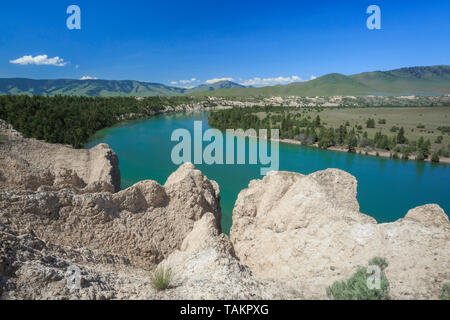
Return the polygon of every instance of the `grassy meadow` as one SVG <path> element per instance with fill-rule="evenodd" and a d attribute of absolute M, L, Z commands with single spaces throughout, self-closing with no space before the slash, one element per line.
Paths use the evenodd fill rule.
<path fill-rule="evenodd" d="M 378 131 L 390 137 L 396 136 L 398 131 L 391 130 L 393 127 L 404 128 L 406 139 L 416 141 L 421 137 L 430 140 L 432 149 L 436 150 L 450 145 L 450 134 L 441 132 L 438 127 L 450 127 L 450 106 L 448 107 L 434 107 L 386 108 L 313 108 L 289 109 L 289 114 L 302 114 L 302 116 L 314 119 L 319 116 L 324 126 L 333 128 L 337 128 L 343 124 L 348 123 L 350 127 L 362 127 L 362 131 L 366 131 L 369 137 L 373 138 Z M 368 128 L 366 123 L 368 119 L 375 119 L 375 128 Z M 266 112 L 258 112 L 257 115 L 260 119 L 266 118 Z M 437 143 L 439 136 L 442 136 L 442 141 Z"/>
<path fill-rule="evenodd" d="M 369 137 L 374 137 L 376 132 L 381 130 L 382 133 L 392 137 L 397 135 L 397 132 L 391 131 L 392 127 L 405 128 L 405 136 L 410 140 L 416 141 L 422 136 L 425 140 L 430 139 L 433 150 L 450 144 L 450 135 L 443 133 L 437 129 L 440 127 L 450 126 L 450 106 L 448 107 L 400 108 L 371 108 L 341 109 L 327 108 L 322 111 L 318 111 L 313 109 L 306 111 L 314 120 L 318 114 L 325 126 L 338 127 L 345 122 L 349 122 L 350 126 L 362 126 L 363 131 L 367 131 Z M 375 120 L 375 128 L 367 128 L 366 121 L 370 118 Z M 435 142 L 439 136 L 443 136 L 442 143 Z M 385 123 L 380 123 L 380 120 L 385 120 Z"/>

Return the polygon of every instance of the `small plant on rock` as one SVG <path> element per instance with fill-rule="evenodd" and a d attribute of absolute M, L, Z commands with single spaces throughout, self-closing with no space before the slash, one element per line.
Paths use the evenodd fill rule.
<path fill-rule="evenodd" d="M 442 288 L 441 293 L 440 299 L 443 300 L 450 300 L 450 283 L 445 283 Z"/>
<path fill-rule="evenodd" d="M 172 270 L 169 268 L 166 269 L 161 267 L 162 268 L 159 268 L 154 272 L 152 276 L 151 283 L 154 289 L 158 291 L 162 291 L 167 289 L 170 285 L 172 280 Z"/>
<path fill-rule="evenodd" d="M 389 283 L 385 275 L 384 270 L 388 265 L 387 261 L 384 258 L 376 257 L 369 262 L 369 268 L 361 267 L 356 272 L 351 278 L 341 282 L 337 281 L 331 286 L 326 289 L 327 295 L 331 298 L 337 300 L 388 300 L 388 295 Z M 379 278 L 379 286 L 372 287 L 368 284 L 373 278 L 377 276 L 374 267 L 378 267 L 380 271 Z"/>

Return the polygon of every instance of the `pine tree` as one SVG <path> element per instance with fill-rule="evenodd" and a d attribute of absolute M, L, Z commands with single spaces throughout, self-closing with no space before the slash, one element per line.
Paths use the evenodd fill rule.
<path fill-rule="evenodd" d="M 397 135 L 397 139 L 396 139 L 398 144 L 403 144 L 407 143 L 407 140 L 405 136 L 404 128 L 402 127 L 401 127 Z"/>

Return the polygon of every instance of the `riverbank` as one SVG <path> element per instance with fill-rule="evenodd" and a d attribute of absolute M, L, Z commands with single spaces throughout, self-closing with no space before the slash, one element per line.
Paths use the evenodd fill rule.
<path fill-rule="evenodd" d="M 367 151 L 367 155 L 365 150 L 356 148 L 357 151 L 356 154 L 365 156 L 369 156 L 393 159 L 391 151 L 381 150 L 373 150 Z M 280 143 L 284 143 L 293 145 L 304 146 L 308 147 L 319 148 L 318 144 L 304 145 L 299 141 L 291 139 L 274 139 L 272 138 L 268 141 L 275 141 Z M 326 149 L 321 150 L 330 151 L 348 153 L 348 149 L 344 147 L 337 146 L 333 146 Z M 408 159 L 401 159 L 406 161 L 427 162 L 431 162 L 431 156 L 426 159 L 422 161 L 416 160 L 413 156 L 409 156 Z M 444 157 L 440 157 L 439 162 L 441 164 L 450 164 L 450 158 Z M 242 135 L 236 134 L 236 135 L 254 138 L 267 140 L 267 138 L 244 134 Z M 361 153 L 358 152 L 361 151 Z"/>
<path fill-rule="evenodd" d="M 362 154 L 385 157 L 398 158 L 404 157 L 403 153 L 408 153 L 407 160 L 423 159 L 427 155 L 433 155 L 435 162 L 438 154 L 442 159 L 441 163 L 449 163 L 450 137 L 446 132 L 449 125 L 450 107 L 416 108 L 369 108 L 363 107 L 351 109 L 345 108 L 321 108 L 311 109 L 293 108 L 289 109 L 279 108 L 259 108 L 252 109 L 237 109 L 212 112 L 208 120 L 211 126 L 223 130 L 230 128 L 241 128 L 245 130 L 253 128 L 272 128 L 279 129 L 279 138 L 288 138 L 281 142 L 318 147 L 312 143 L 316 142 L 322 148 L 329 146 L 340 146 L 329 149 L 336 151 L 347 151 L 346 141 L 352 141 L 352 151 Z M 255 136 L 259 133 L 251 132 Z"/>

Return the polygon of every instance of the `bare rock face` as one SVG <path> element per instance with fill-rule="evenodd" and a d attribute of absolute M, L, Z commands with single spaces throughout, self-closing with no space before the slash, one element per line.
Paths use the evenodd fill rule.
<path fill-rule="evenodd" d="M 219 233 L 216 227 L 215 215 L 208 213 L 199 220 L 184 241 L 181 249 L 177 250 L 161 263 L 161 267 L 172 268 L 174 277 L 171 285 L 167 290 L 158 292 L 151 285 L 151 272 L 132 266 L 127 258 L 85 248 L 77 249 L 67 246 L 61 246 L 38 238 L 31 232 L 17 233 L 0 223 L 0 299 L 76 299 L 93 300 L 116 299 L 190 299 L 194 298 L 205 299 L 292 299 L 299 296 L 295 290 L 280 287 L 280 283 L 269 281 L 262 281 L 257 278 L 233 256 L 231 241 L 224 235 Z"/>
<path fill-rule="evenodd" d="M 386 274 L 390 284 L 390 294 L 392 299 L 438 299 L 442 283 L 450 281 L 450 224 L 447 216 L 439 206 L 430 204 L 409 211 L 405 218 L 392 223 L 379 224 L 372 218 L 359 212 L 356 196 L 357 183 L 354 177 L 340 170 L 330 169 L 305 176 L 297 173 L 273 172 L 261 180 L 251 182 L 248 189 L 243 190 L 239 195 L 233 213 L 233 225 L 231 231 L 231 238 L 237 257 L 257 275 L 264 279 L 278 279 L 294 285 L 307 298 L 326 298 L 326 288 L 336 281 L 341 281 L 350 277 L 359 266 L 365 266 L 375 256 L 386 258 L 389 264 Z"/>
<path fill-rule="evenodd" d="M 241 264 L 235 256 L 232 244 L 227 236 L 218 232 L 216 219 L 212 213 L 207 213 L 200 220 L 196 222 L 193 229 L 184 240 L 180 249 L 175 251 L 158 266 L 166 270 L 170 268 L 174 279 L 173 288 L 162 294 L 162 298 L 167 299 L 258 299 L 292 299 L 299 297 L 299 293 L 292 289 L 285 288 L 281 289 L 278 281 L 263 281 L 254 276 L 249 269 Z"/>
<path fill-rule="evenodd" d="M 207 179 L 200 171 L 195 169 L 194 165 L 190 163 L 187 163 L 183 165 L 168 178 L 164 186 L 167 194 L 170 198 L 175 199 L 190 209 L 183 213 L 186 217 L 194 221 L 199 220 L 205 212 L 212 212 L 216 217 L 217 226 L 220 228 L 221 214 L 220 199 L 219 194 L 220 190 L 217 182 Z M 193 228 L 190 225 L 189 231 Z"/>
<path fill-rule="evenodd" d="M 123 191 L 119 191 L 120 179 L 117 155 L 106 145 L 99 145 L 89 150 L 75 150 L 69 147 L 49 144 L 32 139 L 27 139 L 4 122 L 0 120 L 0 133 L 9 139 L 0 145 L 0 299 L 149 299 L 165 297 L 153 289 L 150 282 L 152 270 L 164 259 L 179 248 L 198 220 L 208 213 L 219 238 L 220 218 L 219 188 L 216 182 L 209 180 L 191 164 L 185 164 L 170 176 L 163 187 L 154 181 L 142 181 Z M 73 290 L 67 285 L 68 271 L 72 266 L 80 271 L 81 280 L 80 288 Z"/>
<path fill-rule="evenodd" d="M 127 259 L 123 257 L 85 249 L 75 249 L 68 247 L 60 246 L 39 239 L 31 232 L 19 233 L 0 223 L 0 299 L 110 299 L 118 297 L 120 286 L 123 290 L 124 298 L 129 298 L 135 294 L 127 284 L 134 282 L 139 282 L 141 286 L 145 285 L 145 281 L 133 281 L 143 273 L 131 268 Z M 72 275 L 69 270 L 79 271 L 77 281 L 70 282 Z"/>
<path fill-rule="evenodd" d="M 121 255 L 128 258 L 132 265 L 147 269 L 151 269 L 174 250 L 179 248 L 184 238 L 192 229 L 195 221 L 199 220 L 206 212 L 214 212 L 216 220 L 220 221 L 219 191 L 216 183 L 210 181 L 190 164 L 184 164 L 169 178 L 165 188 L 154 181 L 144 181 L 118 193 L 84 193 L 76 189 L 54 190 L 43 188 L 36 192 L 28 191 L 0 191 L 0 220 L 14 230 L 32 230 L 39 238 L 59 245 L 100 250 L 105 253 Z"/>
<path fill-rule="evenodd" d="M 10 125 L 0 119 L 0 135 L 6 136 L 8 140 L 0 144 L 0 189 L 16 189 L 36 191 L 41 186 L 52 186 L 60 188 L 70 185 L 79 188 L 89 186 L 90 190 L 101 186 L 104 191 L 120 191 L 120 175 L 117 155 L 105 144 L 100 144 L 89 150 L 77 150 L 67 146 L 46 143 L 38 140 L 25 138 Z"/>

